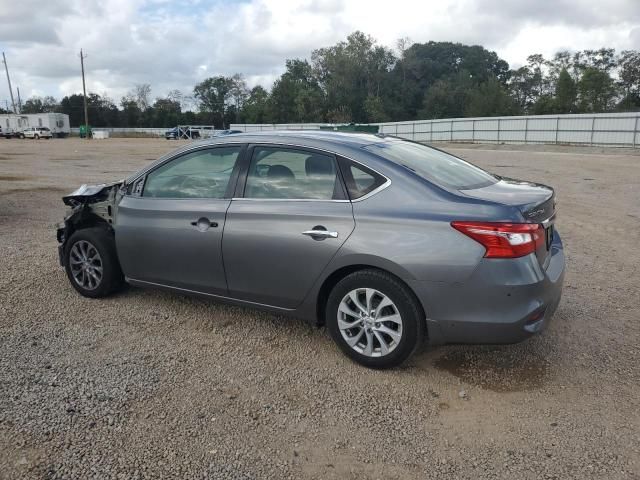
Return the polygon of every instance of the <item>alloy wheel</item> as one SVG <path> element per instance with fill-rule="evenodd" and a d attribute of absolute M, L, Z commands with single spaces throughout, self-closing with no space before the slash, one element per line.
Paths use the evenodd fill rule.
<path fill-rule="evenodd" d="M 103 265 L 101 257 L 95 246 L 86 240 L 79 240 L 70 248 L 69 258 L 71 273 L 76 283 L 81 287 L 87 290 L 94 290 L 99 286 L 102 281 L 103 275 Z"/>
<path fill-rule="evenodd" d="M 402 338 L 403 324 L 399 310 L 390 298 L 376 289 L 368 288 L 358 288 L 347 293 L 339 304 L 338 311 L 338 327 L 343 338 L 352 349 L 361 354 L 370 357 L 381 357 L 387 355 L 397 348 Z"/>

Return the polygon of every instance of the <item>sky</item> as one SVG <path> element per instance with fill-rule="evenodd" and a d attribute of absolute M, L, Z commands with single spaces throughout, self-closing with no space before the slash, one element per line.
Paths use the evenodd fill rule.
<path fill-rule="evenodd" d="M 337 43 L 357 29 L 369 34 L 381 44 L 394 49 L 398 38 L 409 37 L 413 42 L 448 41 L 482 45 L 495 51 L 513 67 L 523 66 L 529 53 L 541 53 L 550 58 L 558 50 L 579 50 L 609 47 L 640 50 L 640 0 L 316 0 L 36 0 L 0 0 L 0 49 L 6 53 L 14 90 L 19 87 L 23 101 L 30 96 L 52 95 L 57 98 L 82 91 L 79 52 L 82 47 L 86 53 L 85 66 L 88 91 L 107 95 L 117 102 L 137 84 L 151 83 L 152 97 L 163 96 L 175 88 L 189 95 L 196 83 L 209 76 L 242 73 L 250 86 L 261 84 L 268 88 L 282 72 L 286 58 L 309 58 L 312 50 Z M 10 98 L 4 72 L 0 72 L 0 102 Z"/>

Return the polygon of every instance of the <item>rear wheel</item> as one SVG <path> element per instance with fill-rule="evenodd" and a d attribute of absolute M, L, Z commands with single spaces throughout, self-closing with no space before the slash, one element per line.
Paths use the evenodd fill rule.
<path fill-rule="evenodd" d="M 117 257 L 113 236 L 106 228 L 95 227 L 75 231 L 66 243 L 64 254 L 64 261 L 66 273 L 73 287 L 83 296 L 94 298 L 104 297 L 121 288 L 125 281 Z"/>
<path fill-rule="evenodd" d="M 39 138 L 41 137 L 37 134 L 33 137 L 37 140 L 41 139 Z"/>
<path fill-rule="evenodd" d="M 362 365 L 373 368 L 389 368 L 399 365 L 410 357 L 421 344 L 424 336 L 425 322 L 421 307 L 412 292 L 400 281 L 388 273 L 376 270 L 363 270 L 349 275 L 340 281 L 330 293 L 326 310 L 326 324 L 333 339 L 345 354 Z"/>

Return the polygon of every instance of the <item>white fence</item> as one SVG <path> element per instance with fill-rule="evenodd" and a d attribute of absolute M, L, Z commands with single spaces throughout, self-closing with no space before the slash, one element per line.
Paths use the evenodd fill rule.
<path fill-rule="evenodd" d="M 102 127 L 94 127 L 93 130 L 95 131 L 99 130 L 104 131 L 108 131 L 111 135 L 120 133 L 125 134 L 134 133 L 153 136 L 163 137 L 168 128 L 124 128 Z M 79 135 L 79 128 L 75 127 L 71 128 L 71 135 Z"/>
<path fill-rule="evenodd" d="M 557 144 L 626 147 L 640 147 L 640 112 L 623 113 L 551 115 L 443 119 L 380 123 L 372 124 L 380 126 L 380 132 L 422 142 L 504 143 L 509 144 Z M 284 129 L 318 129 L 331 124 L 315 123 L 306 124 L 232 124 L 230 128 L 249 132 L 254 131 Z"/>

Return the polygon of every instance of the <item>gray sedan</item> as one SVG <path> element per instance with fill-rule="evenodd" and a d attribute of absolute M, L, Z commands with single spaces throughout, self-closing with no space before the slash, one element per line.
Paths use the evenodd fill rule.
<path fill-rule="evenodd" d="M 165 156 L 123 181 L 105 185 L 85 185 L 62 200 L 72 208 L 57 231 L 60 258 L 73 288 L 86 297 L 104 297 L 128 284 L 143 287 L 156 287 L 301 317 L 327 328 L 342 351 L 361 364 L 376 368 L 392 367 L 409 358 L 426 339 L 430 344 L 518 342 L 542 330 L 552 317 L 561 297 L 565 263 L 561 238 L 554 226 L 556 198 L 551 187 L 496 176 L 452 155 L 424 145 L 382 135 L 287 131 L 241 134 L 195 142 Z"/>

